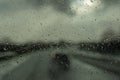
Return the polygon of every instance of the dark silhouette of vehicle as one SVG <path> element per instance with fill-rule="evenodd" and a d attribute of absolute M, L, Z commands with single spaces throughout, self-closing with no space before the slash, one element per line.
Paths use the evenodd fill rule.
<path fill-rule="evenodd" d="M 51 67 L 49 69 L 49 75 L 51 79 L 51 80 L 55 80 L 59 78 L 60 76 L 65 74 L 70 71 L 70 60 L 69 56 L 63 53 L 57 53 L 52 57 L 51 64 L 50 63 Z"/>
<path fill-rule="evenodd" d="M 70 68 L 70 62 L 69 57 L 65 54 L 61 53 L 57 53 L 57 55 L 56 53 L 53 59 L 52 58 L 54 64 L 55 62 L 56 66 L 57 64 L 59 68 L 60 69 L 64 71 L 68 71 Z"/>

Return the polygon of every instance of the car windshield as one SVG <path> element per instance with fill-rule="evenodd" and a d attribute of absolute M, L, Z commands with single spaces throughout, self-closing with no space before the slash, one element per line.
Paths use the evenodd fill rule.
<path fill-rule="evenodd" d="M 0 0 L 0 80 L 120 80 L 120 0 Z"/>

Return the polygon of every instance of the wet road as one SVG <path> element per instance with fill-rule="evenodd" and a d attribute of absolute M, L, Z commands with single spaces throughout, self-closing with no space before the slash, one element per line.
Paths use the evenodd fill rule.
<path fill-rule="evenodd" d="M 19 64 L 20 65 L 16 67 L 10 71 L 3 75 L 2 76 L 1 80 L 120 80 L 120 77 L 111 72 L 108 72 L 92 65 L 86 63 L 73 57 L 69 58 L 71 59 L 71 67 L 69 71 L 68 72 L 64 72 L 60 74 L 59 73 L 59 69 L 58 72 L 55 74 L 59 76 L 58 77 L 54 79 L 51 79 L 50 77 L 49 70 L 51 65 L 50 63 L 51 59 L 51 55 L 47 52 L 37 52 L 37 54 L 31 55 L 29 59 L 25 60 L 23 63 Z M 53 68 L 54 70 L 54 67 Z"/>

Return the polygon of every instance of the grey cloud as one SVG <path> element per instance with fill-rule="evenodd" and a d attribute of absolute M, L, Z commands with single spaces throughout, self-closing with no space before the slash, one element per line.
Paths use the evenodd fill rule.
<path fill-rule="evenodd" d="M 120 7 L 120 0 L 99 0 L 101 1 L 101 5 L 97 6 L 98 8 L 98 10 L 96 7 L 96 11 L 97 17 L 99 15 L 103 15 L 103 13 L 111 12 L 107 15 L 111 14 L 112 10 L 114 10 L 118 9 L 119 10 L 118 8 Z M 102 8 L 99 8 L 100 6 Z"/>
<path fill-rule="evenodd" d="M 100 0 L 106 5 L 110 5 L 119 4 L 120 0 Z"/>
<path fill-rule="evenodd" d="M 0 13 L 3 12 L 13 10 L 13 6 L 11 6 L 11 4 L 6 1 L 2 1 L 1 3 L 0 1 Z"/>
<path fill-rule="evenodd" d="M 71 3 L 71 1 L 69 0 L 27 0 L 29 3 L 30 1 L 33 6 L 40 7 L 44 5 L 46 6 L 47 5 L 51 5 L 55 10 L 65 13 L 69 14 L 73 14 L 72 10 L 70 9 Z"/>
<path fill-rule="evenodd" d="M 101 0 L 102 4 L 104 5 L 104 9 L 109 9 L 110 6 L 114 6 L 115 7 L 120 5 L 120 0 Z"/>
<path fill-rule="evenodd" d="M 72 10 L 70 9 L 71 3 L 73 1 L 67 0 L 18 0 L 18 2 L 17 0 L 15 4 L 13 1 L 1 1 L 0 4 L 0 9 L 3 13 L 3 11 L 8 11 L 6 12 L 10 11 L 14 11 L 13 12 L 16 10 L 18 10 L 27 9 L 28 7 L 32 7 L 37 9 L 38 8 L 42 8 L 44 6 L 51 6 L 57 11 L 67 14 L 71 15 L 72 14 L 73 14 Z"/>
<path fill-rule="evenodd" d="M 32 5 L 37 7 L 42 6 L 46 3 L 47 0 L 26 0 L 26 2 L 32 4 Z"/>
<path fill-rule="evenodd" d="M 72 3 L 68 0 L 51 0 L 51 2 L 55 9 L 66 13 L 71 14 L 72 12 L 70 8 L 71 5 L 69 4 Z"/>

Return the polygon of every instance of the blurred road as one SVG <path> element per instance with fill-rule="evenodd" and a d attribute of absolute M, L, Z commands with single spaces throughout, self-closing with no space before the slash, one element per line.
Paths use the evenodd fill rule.
<path fill-rule="evenodd" d="M 35 55 L 32 55 L 27 59 L 20 64 L 19 65 L 19 60 L 18 62 L 18 66 L 14 67 L 14 69 L 10 70 L 10 71 L 3 75 L 0 75 L 0 80 L 120 80 L 120 79 L 119 75 L 117 75 L 112 72 L 107 71 L 104 69 L 96 67 L 91 64 L 89 64 L 83 61 L 78 59 L 78 58 L 73 57 L 69 58 L 71 59 L 71 67 L 69 71 L 68 72 L 64 72 L 60 74 L 59 73 L 59 69 L 58 72 L 55 74 L 59 76 L 57 77 L 59 78 L 53 79 L 50 78 L 49 70 L 50 68 L 51 54 L 48 54 L 51 52 L 47 52 L 47 51 L 45 52 L 40 52 L 32 53 Z M 2 69 L 1 67 L 0 69 Z M 54 70 L 54 67 L 53 68 Z"/>

